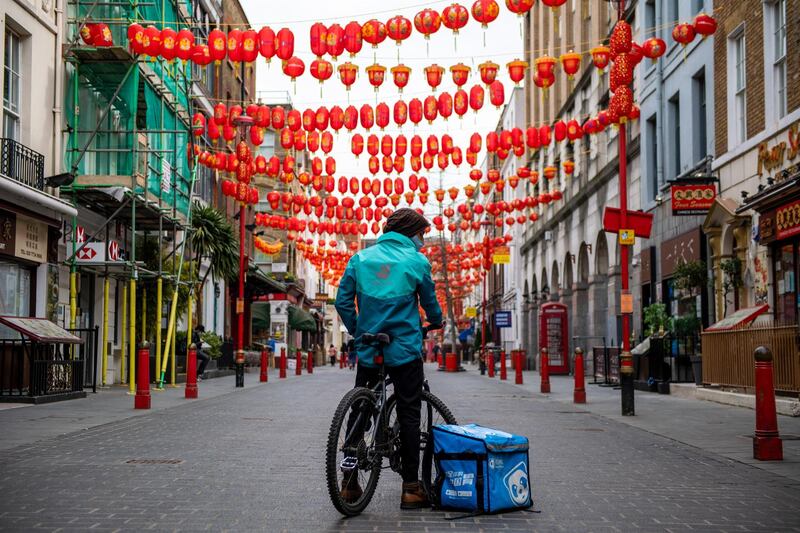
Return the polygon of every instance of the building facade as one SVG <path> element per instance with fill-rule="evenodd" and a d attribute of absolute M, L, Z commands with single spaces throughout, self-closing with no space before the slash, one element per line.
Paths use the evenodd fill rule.
<path fill-rule="evenodd" d="M 616 128 L 610 127 L 598 134 L 584 137 L 572 143 L 557 143 L 530 153 L 528 163 L 532 169 L 553 166 L 558 170 L 552 180 L 540 178 L 536 184 L 528 183 L 529 193 L 537 196 L 546 191 L 560 190 L 564 199 L 541 206 L 538 221 L 526 225 L 520 250 L 524 275 L 523 300 L 527 302 L 527 349 L 529 364 L 535 364 L 540 339 L 539 309 L 546 302 L 558 302 L 566 306 L 569 327 L 566 353 L 571 354 L 574 346 L 617 345 L 621 334 L 619 299 L 620 271 L 616 239 L 603 231 L 602 219 L 605 206 L 618 206 L 618 136 Z M 551 9 L 532 9 L 527 20 L 526 59 L 532 66 L 537 57 L 546 54 L 557 57 L 572 50 L 584 53 L 581 69 L 571 82 L 559 75 L 555 84 L 544 94 L 540 88 L 526 86 L 527 120 L 529 126 L 551 125 L 558 120 L 577 119 L 580 123 L 607 106 L 609 97 L 607 75 L 598 73 L 587 51 L 607 38 L 617 18 L 610 2 L 575 2 L 554 21 Z M 627 146 L 629 209 L 638 209 L 640 196 L 639 147 L 639 121 L 629 121 Z M 637 5 L 628 6 L 625 16 L 638 34 Z M 565 369 L 569 368 L 569 357 L 563 354 L 553 361 Z M 571 175 L 564 172 L 562 162 L 574 162 L 574 170 Z"/>

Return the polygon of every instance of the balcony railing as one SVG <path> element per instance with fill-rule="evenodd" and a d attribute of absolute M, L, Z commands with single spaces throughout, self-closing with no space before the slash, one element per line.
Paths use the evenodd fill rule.
<path fill-rule="evenodd" d="M 0 138 L 0 174 L 42 191 L 45 187 L 44 176 L 44 156 L 24 145 L 10 138 Z"/>

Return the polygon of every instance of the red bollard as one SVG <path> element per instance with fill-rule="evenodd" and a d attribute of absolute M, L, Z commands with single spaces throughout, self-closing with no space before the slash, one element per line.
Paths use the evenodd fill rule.
<path fill-rule="evenodd" d="M 282 346 L 281 353 L 279 363 L 279 378 L 282 379 L 286 378 L 287 365 L 286 348 Z"/>
<path fill-rule="evenodd" d="M 308 374 L 313 374 L 313 355 L 312 351 L 308 351 L 307 356 L 307 370 Z"/>
<path fill-rule="evenodd" d="M 488 377 L 493 378 L 494 376 L 494 361 L 493 352 L 489 351 L 486 358 L 488 369 Z"/>
<path fill-rule="evenodd" d="M 261 353 L 260 382 L 268 382 L 268 364 L 269 366 L 268 358 L 268 354 L 266 349 L 263 349 Z"/>
<path fill-rule="evenodd" d="M 542 347 L 541 350 L 540 375 L 541 379 L 540 386 L 540 393 L 550 393 L 549 368 L 548 352 L 546 347 Z"/>
<path fill-rule="evenodd" d="M 296 350 L 296 362 L 295 375 L 299 377 L 302 373 L 302 354 L 300 350 Z"/>
<path fill-rule="evenodd" d="M 579 347 L 575 349 L 574 372 L 574 392 L 573 401 L 577 404 L 582 404 L 586 403 L 586 396 L 584 374 L 584 368 L 583 351 Z"/>
<path fill-rule="evenodd" d="M 140 347 L 137 354 L 136 390 L 134 406 L 135 409 L 151 409 L 151 403 L 149 365 L 149 345 L 145 340 Z"/>
<path fill-rule="evenodd" d="M 779 436 L 777 420 L 773 375 L 773 355 L 769 348 L 761 346 L 754 351 L 755 365 L 755 373 L 756 423 L 755 434 L 753 438 L 753 448 L 754 458 L 758 460 L 783 460 L 782 442 Z"/>
<path fill-rule="evenodd" d="M 193 342 L 188 349 L 186 363 L 186 373 L 185 396 L 186 399 L 194 399 L 198 398 L 197 371 L 197 355 L 196 346 Z"/>
<path fill-rule="evenodd" d="M 506 355 L 504 351 L 500 351 L 500 380 L 506 380 L 507 378 L 507 370 Z"/>
<path fill-rule="evenodd" d="M 516 359 L 515 360 L 515 384 L 519 385 L 523 384 L 523 379 L 522 368 L 523 364 L 522 361 L 524 352 L 518 350 L 515 355 Z"/>

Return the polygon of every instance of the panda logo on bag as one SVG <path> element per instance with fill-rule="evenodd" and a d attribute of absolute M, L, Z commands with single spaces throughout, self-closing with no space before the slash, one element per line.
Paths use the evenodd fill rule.
<path fill-rule="evenodd" d="M 514 503 L 521 506 L 526 504 L 529 500 L 530 487 L 526 464 L 524 462 L 520 462 L 507 473 L 503 481 L 509 493 L 509 496 Z"/>

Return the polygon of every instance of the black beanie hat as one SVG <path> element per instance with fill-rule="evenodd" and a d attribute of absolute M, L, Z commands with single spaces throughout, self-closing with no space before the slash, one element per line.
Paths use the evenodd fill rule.
<path fill-rule="evenodd" d="M 384 227 L 384 233 L 395 232 L 402 234 L 410 238 L 420 233 L 430 226 L 430 224 L 427 219 L 416 211 L 410 208 L 400 208 L 389 216 Z"/>

